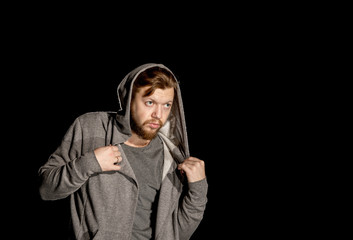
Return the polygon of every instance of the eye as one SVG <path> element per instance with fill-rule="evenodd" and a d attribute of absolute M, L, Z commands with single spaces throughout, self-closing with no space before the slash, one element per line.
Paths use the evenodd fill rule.
<path fill-rule="evenodd" d="M 167 103 L 164 105 L 166 108 L 170 108 L 172 105 L 173 104 Z"/>
<path fill-rule="evenodd" d="M 147 101 L 145 102 L 146 106 L 152 106 L 153 104 L 153 102 L 151 101 Z"/>

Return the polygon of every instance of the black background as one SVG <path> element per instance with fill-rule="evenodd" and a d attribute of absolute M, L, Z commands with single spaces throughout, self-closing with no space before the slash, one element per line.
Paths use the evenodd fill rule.
<path fill-rule="evenodd" d="M 65 239 L 69 218 L 68 199 L 53 201 L 41 201 L 38 191 L 39 181 L 37 172 L 56 148 L 73 120 L 81 114 L 91 111 L 117 111 L 116 87 L 125 75 L 140 64 L 151 62 L 164 64 L 172 70 L 179 80 L 184 104 L 191 154 L 205 161 L 209 186 L 208 203 L 203 220 L 191 240 L 208 239 L 211 235 L 223 239 L 229 238 L 230 234 L 236 238 L 297 236 L 303 227 L 297 220 L 303 199 L 295 194 L 297 190 L 290 177 L 296 164 L 293 160 L 297 154 L 290 145 L 294 139 L 288 139 L 296 129 L 290 125 L 294 118 L 289 111 L 294 109 L 289 97 L 293 93 L 291 80 L 297 76 L 292 64 L 297 61 L 296 45 L 289 47 L 287 39 L 283 34 L 278 39 L 278 27 L 274 29 L 260 21 L 252 22 L 251 18 L 231 18 L 232 14 L 225 15 L 216 22 L 211 18 L 192 18 L 190 22 L 161 25 L 159 19 L 126 26 L 126 21 L 109 23 L 107 18 L 96 21 L 78 18 L 68 18 L 58 13 L 47 12 L 41 15 L 32 15 L 27 19 L 21 19 L 9 30 L 5 68 L 7 72 L 7 86 L 2 89 L 7 94 L 4 111 L 9 122 L 4 130 L 11 129 L 8 139 L 10 145 L 7 150 L 12 156 L 6 165 L 4 177 L 8 183 L 4 188 L 4 196 L 9 202 L 8 206 L 13 210 L 7 218 L 8 232 L 15 236 L 37 239 Z"/>

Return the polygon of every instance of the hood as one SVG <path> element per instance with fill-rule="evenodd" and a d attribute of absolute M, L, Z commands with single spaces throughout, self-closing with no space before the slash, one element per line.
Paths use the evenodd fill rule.
<path fill-rule="evenodd" d="M 177 89 L 170 115 L 163 127 L 159 131 L 159 135 L 167 146 L 178 162 L 181 162 L 185 159 L 190 156 L 189 151 L 186 127 L 184 111 L 179 83 L 177 85 Z M 125 141 L 132 135 L 130 125 L 130 106 L 132 91 L 132 87 L 135 80 L 140 73 L 149 68 L 157 66 L 166 69 L 171 72 L 176 80 L 178 80 L 171 70 L 162 64 L 148 63 L 139 66 L 127 74 L 119 84 L 117 90 L 118 99 L 119 103 L 116 118 L 117 122 L 116 123 L 119 132 L 123 134 Z"/>

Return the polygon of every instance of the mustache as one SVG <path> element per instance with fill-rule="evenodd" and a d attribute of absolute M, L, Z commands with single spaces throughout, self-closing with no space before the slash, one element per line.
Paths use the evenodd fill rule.
<path fill-rule="evenodd" d="M 161 120 L 159 119 L 154 120 L 150 119 L 152 120 L 148 120 L 143 123 L 143 125 L 146 125 L 151 123 L 155 124 L 159 124 L 161 128 L 163 125 L 163 124 Z"/>

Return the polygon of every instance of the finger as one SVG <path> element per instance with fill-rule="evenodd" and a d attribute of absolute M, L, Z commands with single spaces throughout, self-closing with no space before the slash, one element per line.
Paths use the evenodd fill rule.
<path fill-rule="evenodd" d="M 188 170 L 192 171 L 196 169 L 203 168 L 204 168 L 204 162 L 201 160 L 197 161 L 193 161 L 189 160 L 188 161 L 184 161 L 184 162 L 178 165 L 178 169 L 181 170 L 181 169 L 185 171 L 190 171 Z"/>
<path fill-rule="evenodd" d="M 186 167 L 191 166 L 193 166 L 199 163 L 195 161 L 187 160 L 189 161 L 185 161 L 181 164 L 184 165 Z"/>
<path fill-rule="evenodd" d="M 178 168 L 177 166 L 178 170 L 182 170 L 182 164 L 178 164 Z"/>
<path fill-rule="evenodd" d="M 196 162 L 202 161 L 199 159 L 194 157 L 190 157 L 186 159 L 185 160 L 185 161 Z"/>
<path fill-rule="evenodd" d="M 178 170 L 184 170 L 185 172 L 185 170 L 190 168 L 190 165 L 189 165 L 184 162 L 184 163 L 178 165 Z"/>
<path fill-rule="evenodd" d="M 119 148 L 116 146 L 111 146 L 110 144 L 110 146 L 112 150 L 112 151 L 117 152 L 119 152 Z"/>
<path fill-rule="evenodd" d="M 121 161 L 122 160 L 118 159 L 112 164 L 117 165 L 119 165 Z"/>
<path fill-rule="evenodd" d="M 114 164 L 114 166 L 112 166 L 112 169 L 113 171 L 117 171 L 121 170 L 121 166 L 120 165 Z"/>

